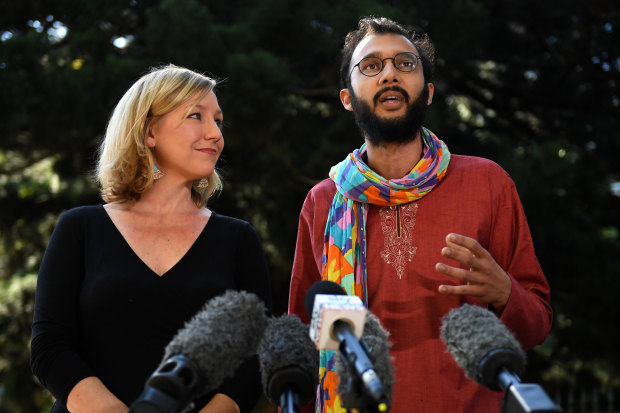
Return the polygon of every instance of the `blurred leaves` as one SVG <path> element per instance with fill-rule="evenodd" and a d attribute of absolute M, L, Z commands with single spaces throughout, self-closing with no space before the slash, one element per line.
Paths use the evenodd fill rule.
<path fill-rule="evenodd" d="M 52 399 L 46 391 L 44 391 L 30 372 L 29 344 L 30 338 L 24 332 L 29 331 L 32 320 L 34 298 L 36 282 L 36 274 L 30 274 L 20 277 L 13 277 L 9 280 L 0 280 L 0 344 L 0 396 L 0 413 L 29 413 L 39 411 L 46 407 L 49 412 Z"/>

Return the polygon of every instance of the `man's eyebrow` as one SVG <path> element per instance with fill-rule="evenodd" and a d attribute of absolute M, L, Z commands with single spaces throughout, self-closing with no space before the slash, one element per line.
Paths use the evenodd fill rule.
<path fill-rule="evenodd" d="M 371 52 L 362 57 L 362 59 L 370 57 L 375 57 L 380 58 L 382 55 L 383 54 L 379 51 L 373 51 L 375 52 Z"/>

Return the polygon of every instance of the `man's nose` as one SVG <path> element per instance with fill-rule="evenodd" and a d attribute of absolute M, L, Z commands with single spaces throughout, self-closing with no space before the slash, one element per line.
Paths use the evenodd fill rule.
<path fill-rule="evenodd" d="M 393 59 L 385 59 L 383 69 L 380 74 L 380 80 L 379 78 L 380 83 L 399 82 L 400 78 L 400 71 L 395 67 Z"/>

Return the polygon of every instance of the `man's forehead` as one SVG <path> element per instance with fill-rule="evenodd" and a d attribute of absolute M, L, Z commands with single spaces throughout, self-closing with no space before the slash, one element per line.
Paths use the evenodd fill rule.
<path fill-rule="evenodd" d="M 372 34 L 363 38 L 357 46 L 352 56 L 352 62 L 356 62 L 365 57 L 370 55 L 383 56 L 383 55 L 391 57 L 397 53 L 404 52 L 413 52 L 417 54 L 419 53 L 411 41 L 402 35 L 394 33 L 386 33 L 382 34 Z"/>

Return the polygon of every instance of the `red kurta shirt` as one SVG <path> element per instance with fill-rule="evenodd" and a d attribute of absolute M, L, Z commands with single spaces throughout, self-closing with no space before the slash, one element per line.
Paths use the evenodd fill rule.
<path fill-rule="evenodd" d="M 474 298 L 439 294 L 437 288 L 442 284 L 460 284 L 457 280 L 436 271 L 435 264 L 440 261 L 453 266 L 458 264 L 440 255 L 447 233 L 454 232 L 476 239 L 511 277 L 512 287 L 510 298 L 500 318 L 527 350 L 544 341 L 551 326 L 552 312 L 549 301 L 549 288 L 536 257 L 526 219 L 513 181 L 503 169 L 493 162 L 482 158 L 452 155 L 445 179 L 420 200 L 396 207 L 369 206 L 367 226 L 367 273 L 369 310 L 380 318 L 383 325 L 391 334 L 393 364 L 395 368 L 395 382 L 391 412 L 444 412 L 448 413 L 499 412 L 503 393 L 489 390 L 466 377 L 454 360 L 439 337 L 441 318 L 452 309 L 465 303 L 482 304 Z M 320 280 L 324 233 L 329 209 L 336 189 L 333 181 L 326 179 L 312 189 L 305 200 L 300 216 L 297 242 L 289 295 L 289 312 L 299 315 L 305 322 L 309 322 L 304 306 L 305 293 L 312 284 Z M 311 406 L 304 411 L 314 411 Z"/>

